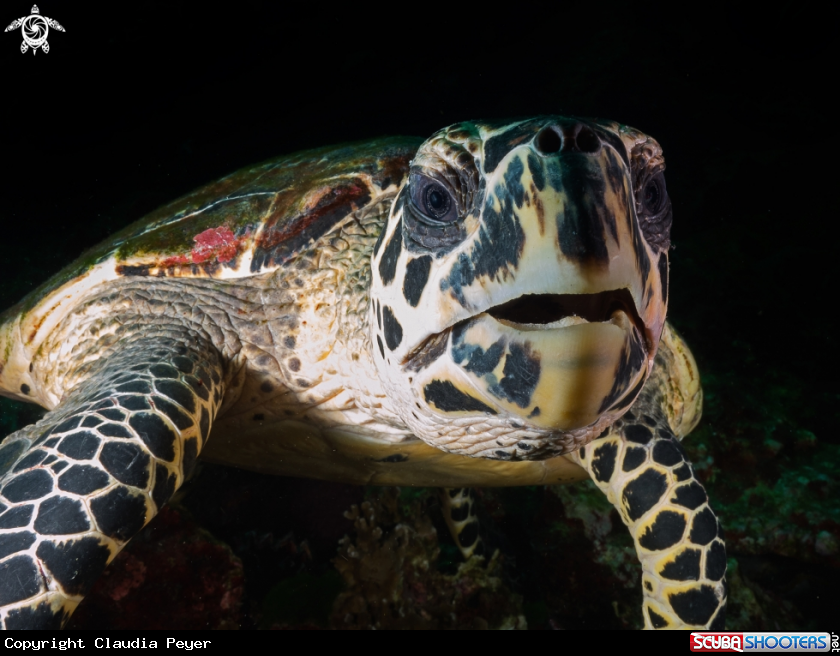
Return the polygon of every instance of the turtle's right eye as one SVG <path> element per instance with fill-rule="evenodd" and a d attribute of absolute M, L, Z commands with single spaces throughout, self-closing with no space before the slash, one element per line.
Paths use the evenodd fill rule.
<path fill-rule="evenodd" d="M 457 205 L 449 190 L 441 183 L 427 176 L 420 174 L 413 174 L 409 182 L 411 201 L 420 213 L 433 224 L 451 224 L 458 219 Z"/>

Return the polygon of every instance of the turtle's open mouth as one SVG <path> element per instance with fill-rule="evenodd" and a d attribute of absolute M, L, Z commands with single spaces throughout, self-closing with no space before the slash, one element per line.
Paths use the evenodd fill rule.
<path fill-rule="evenodd" d="M 627 288 L 590 294 L 527 294 L 487 310 L 488 314 L 502 323 L 521 330 L 542 330 L 585 322 L 592 323 L 610 321 L 617 310 L 624 312 L 642 335 L 646 335 L 644 323 L 639 315 L 630 292 Z"/>
<path fill-rule="evenodd" d="M 569 317 L 578 317 L 588 322 L 608 321 L 616 310 L 621 310 L 630 316 L 637 315 L 635 304 L 629 290 L 623 289 L 589 294 L 526 294 L 500 305 L 490 308 L 486 312 L 496 319 L 505 323 L 531 325 L 541 325 L 555 323 Z"/>
<path fill-rule="evenodd" d="M 501 323 L 520 331 L 533 331 L 559 329 L 568 326 L 583 323 L 614 322 L 616 312 L 623 312 L 642 337 L 649 352 L 652 352 L 652 344 L 644 323 L 638 313 L 630 291 L 626 288 L 589 294 L 527 294 L 488 309 L 484 312 Z M 430 336 L 404 357 L 402 364 L 413 369 L 425 365 L 426 360 L 444 350 L 451 328 Z"/>

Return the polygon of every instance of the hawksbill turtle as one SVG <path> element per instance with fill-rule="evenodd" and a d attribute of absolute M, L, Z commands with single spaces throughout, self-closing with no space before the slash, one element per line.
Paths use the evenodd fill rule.
<path fill-rule="evenodd" d="M 39 47 L 46 53 L 49 53 L 49 45 L 47 39 L 50 27 L 61 32 L 65 32 L 65 29 L 56 20 L 41 15 L 37 5 L 33 5 L 30 15 L 17 19 L 7 26 L 4 31 L 8 32 L 20 27 L 24 39 L 21 45 L 21 53 L 26 53 L 29 47 L 35 55 Z"/>
<path fill-rule="evenodd" d="M 0 450 L 0 620 L 8 628 L 61 626 L 105 567 L 189 477 L 198 457 L 263 472 L 367 484 L 441 487 L 446 518 L 459 549 L 469 557 L 481 542 L 468 487 L 570 483 L 590 477 L 616 507 L 632 536 L 643 571 L 643 617 L 646 628 L 721 628 L 724 623 L 726 555 L 719 523 L 679 441 L 699 422 L 702 395 L 696 365 L 686 344 L 666 322 L 671 214 L 660 145 L 642 132 L 610 121 L 548 116 L 505 122 L 461 122 L 426 139 L 396 138 L 311 150 L 243 169 L 159 209 L 90 251 L 0 317 L 0 393 L 47 407 L 43 419 L 6 437 Z"/>

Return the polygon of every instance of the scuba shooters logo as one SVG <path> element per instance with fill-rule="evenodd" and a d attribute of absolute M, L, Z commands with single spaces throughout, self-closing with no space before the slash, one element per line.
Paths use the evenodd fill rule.
<path fill-rule="evenodd" d="M 813 632 L 692 632 L 690 636 L 690 648 L 692 652 L 816 652 L 840 651 L 836 634 Z"/>

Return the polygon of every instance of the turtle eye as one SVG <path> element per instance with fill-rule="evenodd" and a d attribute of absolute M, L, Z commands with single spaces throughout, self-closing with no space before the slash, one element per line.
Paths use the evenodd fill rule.
<path fill-rule="evenodd" d="M 424 217 L 436 224 L 446 224 L 455 222 L 458 218 L 456 204 L 449 190 L 441 183 L 427 176 L 419 174 L 413 174 L 409 182 L 411 189 L 410 196 L 414 205 Z"/>
<path fill-rule="evenodd" d="M 637 192 L 637 209 L 640 226 L 647 241 L 660 251 L 667 250 L 670 244 L 670 233 L 672 221 L 672 206 L 666 189 L 663 171 L 651 172 L 650 177 L 643 178 Z"/>
<path fill-rule="evenodd" d="M 442 218 L 448 213 L 451 203 L 449 196 L 445 192 L 440 185 L 433 184 L 427 186 L 423 195 L 424 210 L 435 218 Z"/>
<path fill-rule="evenodd" d="M 664 179 L 664 175 L 660 172 L 647 181 L 642 191 L 642 209 L 646 214 L 655 216 L 663 210 L 666 204 L 667 193 Z"/>

